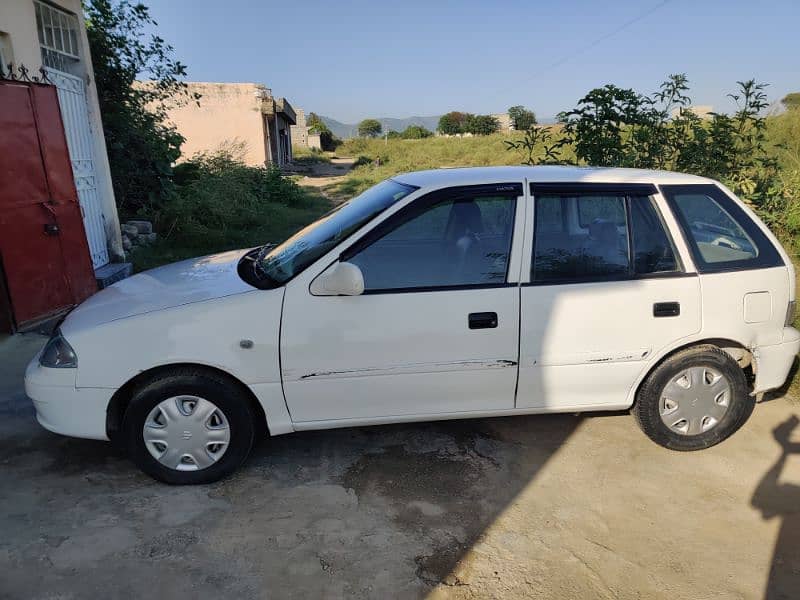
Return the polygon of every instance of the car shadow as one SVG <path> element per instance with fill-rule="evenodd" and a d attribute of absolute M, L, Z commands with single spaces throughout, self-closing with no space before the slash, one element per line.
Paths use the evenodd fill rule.
<path fill-rule="evenodd" d="M 368 539 L 378 532 L 382 543 L 365 557 L 357 549 L 328 545 L 323 540 L 317 549 L 321 561 L 348 579 L 358 571 L 379 569 L 397 581 L 407 581 L 410 575 L 418 580 L 406 590 L 411 595 L 425 595 L 432 585 L 461 585 L 466 556 L 482 536 L 579 427 L 584 417 L 572 415 L 542 415 L 382 426 L 298 433 L 269 439 L 258 445 L 243 472 L 225 487 L 224 497 L 231 498 L 242 487 L 250 487 L 252 478 L 268 478 L 275 486 L 275 491 L 305 498 L 316 495 L 306 486 L 341 487 L 355 503 L 359 512 L 373 517 L 352 520 L 344 515 L 326 515 L 347 521 L 348 538 Z M 301 536 L 319 537 L 320 531 L 303 530 Z M 309 506 L 301 500 L 298 505 Z"/>

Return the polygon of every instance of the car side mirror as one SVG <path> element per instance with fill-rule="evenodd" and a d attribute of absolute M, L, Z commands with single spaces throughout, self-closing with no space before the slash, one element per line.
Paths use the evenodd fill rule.
<path fill-rule="evenodd" d="M 357 265 L 346 262 L 337 262 L 315 278 L 310 285 L 310 291 L 313 296 L 354 296 L 361 295 L 364 290 L 364 278 L 361 270 Z"/>

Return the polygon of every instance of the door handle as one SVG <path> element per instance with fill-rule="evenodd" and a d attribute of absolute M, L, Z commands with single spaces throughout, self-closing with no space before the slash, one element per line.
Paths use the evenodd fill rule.
<path fill-rule="evenodd" d="M 674 317 L 680 315 L 680 306 L 679 302 L 661 302 L 653 304 L 653 317 Z"/>
<path fill-rule="evenodd" d="M 497 313 L 493 312 L 479 312 L 475 313 L 470 313 L 468 317 L 469 329 L 479 329 L 496 328 L 498 324 L 498 320 Z"/>

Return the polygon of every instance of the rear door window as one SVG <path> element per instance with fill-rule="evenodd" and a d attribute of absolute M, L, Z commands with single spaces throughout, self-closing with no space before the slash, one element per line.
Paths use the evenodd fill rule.
<path fill-rule="evenodd" d="M 630 217 L 634 263 L 634 270 L 636 274 L 641 275 L 680 271 L 681 267 L 672 240 L 651 197 L 633 197 L 630 203 Z"/>
<path fill-rule="evenodd" d="M 675 272 L 681 269 L 673 244 L 650 196 L 640 192 L 630 193 L 601 194 L 588 190 L 584 193 L 535 194 L 534 252 L 531 278 L 532 282 L 571 282 L 621 279 Z"/>
<path fill-rule="evenodd" d="M 628 231 L 624 196 L 603 197 L 589 196 L 574 197 L 551 195 L 544 195 L 535 198 L 535 222 L 533 267 L 532 280 L 536 282 L 593 279 L 598 279 L 626 275 L 630 270 Z"/>
<path fill-rule="evenodd" d="M 690 247 L 699 272 L 715 272 L 734 269 L 763 268 L 782 265 L 783 261 L 775 248 L 760 228 L 744 210 L 715 185 L 661 186 L 678 221 Z"/>

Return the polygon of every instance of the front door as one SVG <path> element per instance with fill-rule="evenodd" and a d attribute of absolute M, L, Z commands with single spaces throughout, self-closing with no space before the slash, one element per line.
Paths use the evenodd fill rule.
<path fill-rule="evenodd" d="M 653 186 L 570 185 L 533 185 L 534 219 L 530 281 L 521 285 L 521 348 L 517 407 L 550 410 L 624 408 L 630 389 L 654 352 L 700 330 L 700 288 L 697 273 L 686 273 L 665 226 Z"/>
<path fill-rule="evenodd" d="M 515 235 L 516 214 L 524 212 L 520 183 L 507 185 L 451 189 L 418 198 L 374 228 L 342 254 L 340 258 L 358 266 L 365 277 L 365 294 L 358 296 L 312 296 L 306 278 L 288 283 L 281 330 L 281 357 L 285 397 L 294 422 L 391 417 L 494 411 L 513 408 L 517 371 L 519 319 L 519 289 L 509 271 Z"/>

